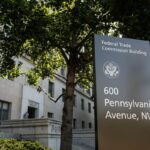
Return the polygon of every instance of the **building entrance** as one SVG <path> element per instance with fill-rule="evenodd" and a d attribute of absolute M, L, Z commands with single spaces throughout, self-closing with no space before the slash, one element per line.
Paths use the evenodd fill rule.
<path fill-rule="evenodd" d="M 33 107 L 30 107 L 29 105 L 28 110 L 28 118 L 35 118 L 36 116 L 36 111 L 37 109 Z"/>

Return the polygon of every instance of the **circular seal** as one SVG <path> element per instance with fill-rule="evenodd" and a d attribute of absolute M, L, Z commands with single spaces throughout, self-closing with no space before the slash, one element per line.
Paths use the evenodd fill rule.
<path fill-rule="evenodd" d="M 119 76 L 120 72 L 120 70 L 118 64 L 112 61 L 108 61 L 104 63 L 103 67 L 103 71 L 106 77 L 108 77 L 110 79 L 115 79 Z"/>

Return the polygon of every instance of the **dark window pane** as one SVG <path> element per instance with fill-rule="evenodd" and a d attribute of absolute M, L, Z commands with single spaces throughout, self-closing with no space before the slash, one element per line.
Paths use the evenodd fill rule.
<path fill-rule="evenodd" d="M 61 68 L 61 72 L 60 70 L 62 76 L 65 76 L 65 69 L 63 68 Z"/>
<path fill-rule="evenodd" d="M 89 129 L 93 128 L 92 127 L 92 123 L 90 121 L 89 125 Z"/>
<path fill-rule="evenodd" d="M 48 118 L 54 118 L 54 113 L 48 112 L 47 116 L 48 114 Z"/>
<path fill-rule="evenodd" d="M 9 103 L 1 101 L 0 104 L 0 120 L 8 120 L 9 112 Z"/>
<path fill-rule="evenodd" d="M 88 103 L 88 112 L 91 113 L 91 103 Z"/>
<path fill-rule="evenodd" d="M 76 129 L 76 119 L 73 119 L 73 129 Z"/>
<path fill-rule="evenodd" d="M 89 90 L 88 88 L 87 92 L 90 96 L 91 93 L 90 88 Z"/>
<path fill-rule="evenodd" d="M 36 110 L 36 108 L 32 107 L 28 107 L 28 118 L 35 118 L 36 114 L 35 116 Z"/>
<path fill-rule="evenodd" d="M 54 83 L 50 81 L 49 82 L 49 86 L 48 91 L 51 97 L 54 97 Z"/>
<path fill-rule="evenodd" d="M 82 129 L 86 128 L 85 127 L 85 123 L 86 122 L 82 121 Z"/>
<path fill-rule="evenodd" d="M 81 99 L 81 109 L 84 110 L 84 99 Z"/>

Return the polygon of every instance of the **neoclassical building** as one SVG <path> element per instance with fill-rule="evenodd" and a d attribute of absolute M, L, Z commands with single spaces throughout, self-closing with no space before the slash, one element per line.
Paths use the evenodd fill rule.
<path fill-rule="evenodd" d="M 63 101 L 63 97 L 62 97 L 56 102 L 57 98 L 61 95 L 65 88 L 65 80 L 59 76 L 56 76 L 55 80 L 47 79 L 40 81 L 40 86 L 43 90 L 39 92 L 36 87 L 32 86 L 29 85 L 25 76 L 21 76 L 19 77 L 13 81 L 8 80 L 4 79 L 0 79 L 0 121 L 7 120 L 22 119 L 29 118 L 49 118 L 53 120 L 60 121 L 61 123 L 62 115 Z M 78 129 L 93 129 L 95 125 L 94 124 L 94 103 L 92 99 L 91 101 L 92 91 L 90 90 L 85 90 L 81 87 L 80 86 L 76 86 L 75 95 L 74 111 L 73 118 L 73 128 Z M 23 57 L 16 60 L 16 63 L 22 63 L 22 69 L 27 70 L 34 67 L 29 61 L 27 58 Z M 58 72 L 59 75 L 64 76 L 65 76 L 66 72 L 62 67 Z"/>

